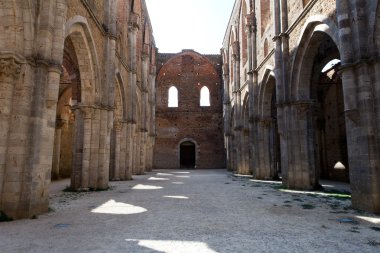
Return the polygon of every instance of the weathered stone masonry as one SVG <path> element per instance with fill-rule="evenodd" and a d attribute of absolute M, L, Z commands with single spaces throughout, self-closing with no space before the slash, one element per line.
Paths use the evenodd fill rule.
<path fill-rule="evenodd" d="M 132 174 L 139 174 L 152 168 L 152 154 L 155 133 L 152 125 L 155 109 L 155 57 L 156 51 L 149 18 L 144 1 L 58 0 L 43 1 L 5 0 L 0 2 L 0 187 L 0 210 L 14 218 L 30 217 L 48 211 L 48 190 L 51 177 L 55 178 L 71 176 L 71 186 L 72 190 L 107 189 L 109 180 L 129 180 Z"/>
<path fill-rule="evenodd" d="M 226 33 L 222 52 L 223 57 L 225 140 L 228 168 L 244 174 L 252 173 L 257 179 L 267 179 L 281 177 L 284 187 L 296 189 L 308 189 L 319 188 L 319 178 L 349 181 L 351 185 L 353 207 L 360 209 L 380 213 L 380 158 L 379 103 L 380 99 L 379 70 L 379 1 L 349 0 L 276 0 L 270 1 L 260 0 L 237 0 Z M 326 71 L 321 71 L 331 60 L 338 60 L 339 64 L 332 66 Z"/>

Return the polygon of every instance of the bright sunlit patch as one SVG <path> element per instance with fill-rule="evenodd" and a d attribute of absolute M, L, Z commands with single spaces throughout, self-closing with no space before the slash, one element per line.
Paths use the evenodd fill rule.
<path fill-rule="evenodd" d="M 356 218 L 369 222 L 375 224 L 380 224 L 380 217 L 376 217 L 360 216 L 356 216 Z"/>
<path fill-rule="evenodd" d="M 175 174 L 190 174 L 190 172 L 172 172 Z"/>
<path fill-rule="evenodd" d="M 280 189 L 281 192 L 291 193 L 295 193 L 300 194 L 311 196 L 311 195 L 323 197 L 333 197 L 338 198 L 342 200 L 348 200 L 351 198 L 351 194 L 346 193 L 342 193 L 324 192 L 306 191 L 293 190 L 285 189 Z"/>
<path fill-rule="evenodd" d="M 137 245 L 144 247 L 154 250 L 158 252 L 173 253 L 179 253 L 177 252 L 186 253 L 192 253 L 196 252 L 209 253 L 217 253 L 217 252 L 209 248 L 209 247 L 206 243 L 202 242 L 192 241 L 181 241 L 159 240 L 144 240 L 130 239 L 126 239 L 127 242 L 135 242 L 139 244 Z"/>
<path fill-rule="evenodd" d="M 167 178 L 161 178 L 155 177 L 151 177 L 149 178 L 148 179 L 148 180 L 155 181 L 165 181 L 170 179 Z"/>
<path fill-rule="evenodd" d="M 210 106 L 210 94 L 209 89 L 205 86 L 201 89 L 200 96 L 200 106 Z"/>
<path fill-rule="evenodd" d="M 252 175 L 248 175 L 238 174 L 234 174 L 234 176 L 239 177 L 243 177 L 250 178 L 254 177 Z"/>
<path fill-rule="evenodd" d="M 168 107 L 178 107 L 178 91 L 176 87 L 173 86 L 169 89 L 168 94 Z"/>
<path fill-rule="evenodd" d="M 278 184 L 279 185 L 283 183 L 280 181 L 269 181 L 261 180 L 251 179 L 248 181 L 259 183 L 275 184 Z"/>
<path fill-rule="evenodd" d="M 147 211 L 147 209 L 141 207 L 128 204 L 120 202 L 116 202 L 115 200 L 110 200 L 98 207 L 90 211 L 93 213 L 112 214 L 133 214 L 142 213 Z"/>
<path fill-rule="evenodd" d="M 139 184 L 135 186 L 131 189 L 140 190 L 150 190 L 161 189 L 164 187 L 159 186 L 145 185 Z"/>
<path fill-rule="evenodd" d="M 190 176 L 175 176 L 178 178 L 190 178 Z"/>
<path fill-rule="evenodd" d="M 334 169 L 343 170 L 347 169 L 346 168 L 342 162 L 338 162 L 334 165 Z"/>
<path fill-rule="evenodd" d="M 326 64 L 324 68 L 323 68 L 321 72 L 323 73 L 329 70 L 342 61 L 338 60 L 340 59 L 335 59 Z"/>
<path fill-rule="evenodd" d="M 158 173 L 155 175 L 160 176 L 173 176 L 173 174 L 167 173 Z"/>
<path fill-rule="evenodd" d="M 171 182 L 174 184 L 179 185 L 183 185 L 185 183 L 181 182 Z"/>
<path fill-rule="evenodd" d="M 165 198 L 181 199 L 189 199 L 189 197 L 183 196 L 162 196 Z"/>

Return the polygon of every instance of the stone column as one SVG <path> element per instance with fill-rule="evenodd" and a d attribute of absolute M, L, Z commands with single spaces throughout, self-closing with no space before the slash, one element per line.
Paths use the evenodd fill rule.
<path fill-rule="evenodd" d="M 6 168 L 8 149 L 8 141 L 10 129 L 11 128 L 10 121 L 12 110 L 12 104 L 14 89 L 14 87 L 18 81 L 20 76 L 23 59 L 12 54 L 0 53 L 0 209 L 10 215 L 13 210 L 12 206 L 17 204 L 13 202 L 16 201 L 17 195 L 7 193 L 4 185 L 6 182 Z M 14 173 L 20 173 L 19 169 L 14 168 Z"/>
<path fill-rule="evenodd" d="M 379 114 L 375 107 L 379 100 L 378 90 L 379 84 L 379 70 L 378 58 L 373 62 L 369 60 L 370 54 L 368 37 L 372 36 L 369 32 L 368 19 L 369 15 L 366 1 L 360 0 L 351 1 L 343 0 L 337 0 L 336 3 L 337 16 L 339 29 L 339 36 L 341 59 L 341 72 L 344 98 L 348 155 L 350 174 L 350 179 L 352 194 L 352 203 L 353 207 L 371 212 L 380 213 L 380 191 L 379 182 L 380 174 L 379 167 L 380 161 L 379 128 L 378 124 Z"/>
<path fill-rule="evenodd" d="M 242 128 L 241 115 L 241 102 L 240 79 L 240 75 L 239 42 L 235 41 L 232 45 L 232 50 L 234 78 L 234 85 L 233 90 L 235 111 L 234 112 L 234 130 L 233 128 L 235 138 L 234 139 L 234 151 L 235 149 L 234 155 L 235 159 L 234 170 L 237 170 L 238 173 L 240 173 L 241 157 L 242 156 L 241 151 L 241 132 Z"/>
<path fill-rule="evenodd" d="M 256 160 L 255 162 L 254 156 L 256 152 L 256 146 L 255 137 L 256 133 L 255 128 L 256 128 L 254 119 L 256 116 L 255 109 L 255 104 L 257 103 L 258 89 L 258 74 L 256 69 L 257 67 L 257 28 L 255 8 L 255 1 L 251 1 L 251 7 L 250 14 L 246 16 L 246 28 L 247 32 L 248 60 L 249 69 L 248 67 L 248 81 L 249 103 L 249 137 L 249 146 L 248 151 L 250 158 L 248 161 L 248 165 L 249 171 L 253 174 L 255 174 Z"/>
<path fill-rule="evenodd" d="M 231 129 L 230 125 L 231 117 L 231 105 L 229 93 L 229 84 L 230 86 L 229 79 L 229 66 L 228 62 L 224 62 L 222 69 L 223 71 L 223 81 L 224 87 L 223 100 L 223 104 L 224 132 L 224 145 L 226 153 L 226 162 L 227 170 L 232 171 L 231 162 L 230 164 L 231 158 L 231 154 L 232 150 L 230 148 Z M 228 61 L 228 59 L 224 59 L 224 61 Z"/>
<path fill-rule="evenodd" d="M 122 123 L 120 122 L 116 122 L 114 123 L 115 135 L 115 144 L 114 142 L 115 148 L 114 167 L 114 177 L 111 179 L 117 181 L 121 179 L 120 175 L 121 169 L 121 152 L 122 128 Z"/>
<path fill-rule="evenodd" d="M 60 157 L 61 149 L 60 151 L 61 146 L 61 142 L 62 128 L 66 122 L 66 121 L 60 118 L 57 118 L 56 121 L 55 133 L 54 142 L 53 161 L 52 166 L 52 179 L 59 179 L 60 173 Z"/>

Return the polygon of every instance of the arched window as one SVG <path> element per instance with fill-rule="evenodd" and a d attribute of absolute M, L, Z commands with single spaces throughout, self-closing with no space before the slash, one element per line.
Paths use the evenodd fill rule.
<path fill-rule="evenodd" d="M 200 106 L 210 106 L 210 94 L 209 89 L 205 86 L 201 89 L 200 94 Z"/>
<path fill-rule="evenodd" d="M 168 95 L 168 107 L 178 107 L 178 91 L 176 87 L 173 86 L 169 88 Z"/>

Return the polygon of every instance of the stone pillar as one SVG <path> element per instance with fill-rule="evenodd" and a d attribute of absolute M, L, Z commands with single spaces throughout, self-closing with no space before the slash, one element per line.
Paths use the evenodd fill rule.
<path fill-rule="evenodd" d="M 247 42 L 248 50 L 248 81 L 249 103 L 249 114 L 248 112 L 249 120 L 249 144 L 248 151 L 249 155 L 248 166 L 250 173 L 255 174 L 255 168 L 256 162 L 254 158 L 256 151 L 255 133 L 255 128 L 256 128 L 254 119 L 256 116 L 255 109 L 255 105 L 257 100 L 258 92 L 258 74 L 256 69 L 257 67 L 257 28 L 255 8 L 255 1 L 252 0 L 250 8 L 251 8 L 250 13 L 246 17 Z"/>
<path fill-rule="evenodd" d="M 15 85 L 18 81 L 20 76 L 23 59 L 15 55 L 1 53 L 0 56 L 0 209 L 8 215 L 12 215 L 14 217 L 16 211 L 14 207 L 18 204 L 17 202 L 19 190 L 11 192 L 11 183 L 6 180 L 6 171 L 8 151 L 8 141 L 11 127 L 12 103 Z M 19 175 L 19 177 L 13 177 L 18 181 L 22 181 L 21 174 L 23 169 L 15 167 L 13 170 L 14 175 Z"/>
<path fill-rule="evenodd" d="M 339 36 L 341 59 L 341 72 L 344 98 L 348 155 L 350 174 L 350 179 L 352 194 L 352 204 L 354 208 L 377 213 L 380 213 L 380 174 L 379 167 L 380 163 L 379 124 L 379 113 L 376 109 L 379 99 L 378 91 L 379 83 L 379 69 L 378 58 L 371 62 L 368 58 L 372 56 L 368 38 L 376 35 L 369 34 L 371 25 L 368 21 L 370 14 L 367 7 L 368 1 L 358 0 L 353 1 L 341 0 L 337 0 L 336 3 L 337 16 L 339 29 Z"/>
<path fill-rule="evenodd" d="M 293 165 L 288 170 L 286 180 L 283 179 L 283 184 L 288 188 L 309 190 L 318 187 L 318 183 L 316 175 L 316 171 L 314 139 L 315 138 L 314 129 L 310 127 L 313 123 L 313 119 L 314 101 L 299 101 L 292 103 L 291 108 L 292 122 L 289 126 L 289 135 L 291 139 L 290 142 L 292 144 L 291 151 L 288 152 L 289 163 Z"/>
<path fill-rule="evenodd" d="M 134 135 L 134 126 L 136 125 L 130 122 L 127 122 L 126 127 L 126 167 L 125 172 L 126 170 L 126 177 L 128 174 L 132 175 L 133 173 L 133 155 Z"/>
<path fill-rule="evenodd" d="M 114 177 L 111 179 L 117 181 L 121 179 L 122 178 L 120 175 L 122 170 L 121 169 L 122 162 L 121 161 L 121 151 L 122 131 L 122 123 L 120 122 L 115 122 L 114 125 L 115 136 L 114 151 L 115 152 L 114 157 L 114 174 L 113 172 Z"/>
<path fill-rule="evenodd" d="M 223 70 L 223 79 L 224 89 L 223 98 L 223 102 L 224 134 L 224 144 L 226 155 L 226 162 L 227 170 L 231 171 L 233 170 L 231 162 L 231 153 L 232 151 L 230 146 L 231 132 L 231 125 L 230 127 L 231 121 L 231 105 L 229 91 L 230 89 L 229 84 L 230 86 L 229 79 L 229 66 L 228 62 L 225 62 L 224 62 L 222 70 Z M 228 61 L 228 59 L 224 59 L 225 61 L 227 60 Z"/>
<path fill-rule="evenodd" d="M 59 179 L 60 175 L 60 157 L 61 149 L 60 151 L 61 145 L 61 140 L 62 128 L 66 122 L 66 121 L 60 118 L 57 118 L 56 121 L 55 133 L 54 142 L 53 161 L 52 166 L 52 179 Z"/>

